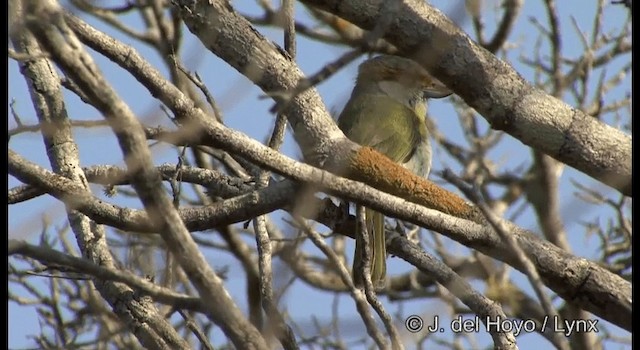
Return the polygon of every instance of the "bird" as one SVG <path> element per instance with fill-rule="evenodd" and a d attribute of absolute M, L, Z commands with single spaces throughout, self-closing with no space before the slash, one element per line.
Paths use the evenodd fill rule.
<path fill-rule="evenodd" d="M 408 58 L 391 55 L 380 55 L 368 59 L 359 65 L 355 85 L 350 97 L 338 118 L 338 125 L 347 138 L 360 145 L 371 147 L 421 177 L 428 177 L 431 167 L 432 154 L 429 133 L 425 121 L 427 110 L 426 100 L 430 98 L 445 98 L 453 92 L 416 62 Z M 386 247 L 383 214 L 365 207 L 365 222 L 371 247 L 371 281 L 376 290 L 383 289 L 386 283 Z M 362 272 L 363 249 L 357 239 L 353 262 L 353 280 L 356 287 L 362 287 L 364 283 Z"/>

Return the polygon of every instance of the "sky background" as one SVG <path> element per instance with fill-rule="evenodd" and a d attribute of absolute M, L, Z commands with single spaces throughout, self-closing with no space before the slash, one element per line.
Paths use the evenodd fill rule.
<path fill-rule="evenodd" d="M 270 134 L 274 117 L 269 111 L 274 102 L 261 98 L 264 94 L 250 82 L 220 59 L 205 50 L 198 39 L 185 30 L 182 58 L 186 66 L 200 74 L 222 110 L 225 124 L 259 140 L 264 140 Z M 610 195 L 611 189 L 566 166 L 560 182 L 562 214 L 569 241 L 576 255 L 591 258 L 597 257 L 599 240 L 586 234 L 581 223 L 600 215 L 604 220 L 611 213 L 577 199 L 571 179 Z M 43 229 L 44 218 L 56 228 L 62 228 L 66 223 L 64 206 L 49 196 L 42 196 L 27 202 L 9 206 L 9 238 L 19 238 L 37 244 Z M 123 70 L 100 55 L 94 54 L 94 58 L 107 78 L 122 98 L 147 126 L 170 125 L 160 108 L 160 103 L 151 97 L 142 86 Z M 501 57 L 509 62 L 529 81 L 533 81 L 533 70 L 519 62 L 519 57 L 532 55 L 532 43 L 539 38 L 532 21 L 537 20 L 546 26 L 547 18 L 541 0 L 525 1 L 522 12 L 507 42 L 516 47 Z M 312 327 L 312 318 L 329 323 L 334 295 L 306 287 L 301 281 L 297 283 L 281 301 L 295 321 L 304 327 Z M 572 57 L 580 56 L 583 50 L 578 35 L 569 18 L 573 16 L 582 30 L 590 34 L 597 2 L 590 0 L 564 0 L 557 2 L 562 32 L 563 52 Z M 105 164 L 124 166 L 122 154 L 112 133 L 101 129 L 75 129 L 74 134 L 79 145 L 82 166 Z M 298 35 L 297 63 L 306 74 L 311 75 L 346 51 L 346 47 L 323 45 Z M 25 336 L 38 332 L 38 317 L 34 308 L 9 303 L 9 348 L 23 348 L 35 345 Z M 352 89 L 357 66 L 361 59 L 345 68 L 317 87 L 328 109 L 336 113 L 342 108 Z M 24 124 L 33 124 L 37 122 L 24 79 L 14 61 L 8 60 L 9 98 Z M 530 163 L 531 153 L 529 148 L 506 134 L 499 147 L 490 153 L 491 158 L 509 170 Z M 8 147 L 31 161 L 50 169 L 40 133 L 25 133 L 12 138 Z M 429 323 L 434 315 L 441 315 L 444 323 L 448 318 L 449 311 L 443 302 L 427 300 L 405 302 L 402 311 L 383 297 L 383 301 L 391 313 L 403 315 L 418 314 Z M 441 132 L 452 138 L 462 140 L 462 130 L 449 99 L 430 102 L 430 113 Z M 215 268 L 229 267 L 226 284 L 232 295 L 244 295 L 245 279 L 240 267 L 231 256 L 212 250 L 204 250 Z M 157 68 L 167 76 L 167 72 L 156 52 L 86 16 L 82 16 L 84 20 L 127 44 L 132 45 Z M 471 24 L 460 6 L 461 1 L 435 0 L 431 4 L 447 14 L 473 37 Z M 69 116 L 74 120 L 101 120 L 101 116 L 71 93 L 65 92 Z M 603 21 L 605 32 L 617 32 L 626 19 L 627 11 L 623 6 L 606 5 Z M 339 297 L 339 314 L 341 319 L 352 320 L 353 335 L 365 334 L 351 298 Z M 153 147 L 155 164 L 177 163 L 176 150 L 161 144 Z M 550 346 L 548 342 L 535 333 L 518 337 L 520 350 Z M 492 35 L 497 20 L 494 9 L 501 1 L 488 0 L 484 8 L 487 37 Z M 432 174 L 447 167 L 460 170 L 436 144 Z M 540 233 L 531 209 L 526 209 L 516 221 L 520 226 Z M 243 13 L 257 15 L 262 13 L 253 0 L 232 1 L 236 9 Z M 139 202 L 118 198 L 105 198 L 101 186 L 92 186 L 95 195 L 119 205 L 142 208 Z M 620 87 L 609 92 L 605 98 L 619 100 L 630 91 L 631 77 L 627 75 Z M 288 132 L 283 149 L 284 153 L 299 160 L 299 149 Z M 282 30 L 262 27 L 259 31 L 278 44 L 282 44 Z M 407 271 L 407 264 L 392 257 L 388 264 L 390 274 Z M 517 271 L 511 274 L 521 288 L 533 295 L 525 277 Z M 629 61 L 628 55 L 614 61 L 607 70 L 609 76 Z M 137 15 L 129 15 L 122 21 L 142 31 L 143 25 Z M 492 344 L 490 339 L 483 329 L 474 337 L 480 347 Z M 306 9 L 297 5 L 296 18 L 301 22 L 310 23 Z M 453 252 L 468 253 L 463 246 L 444 238 Z M 621 336 L 628 336 L 627 332 L 603 322 L 607 330 Z M 282 227 L 283 213 L 277 212 L 270 216 Z M 607 349 L 626 349 L 621 344 L 604 343 Z M 221 333 L 215 331 L 212 343 L 220 345 Z M 120 6 L 124 1 L 103 1 L 106 6 Z M 21 184 L 9 175 L 8 188 Z M 247 307 L 243 297 L 236 300 L 244 311 Z M 30 282 L 44 286 L 39 277 L 32 277 Z M 8 128 L 15 128 L 16 122 L 9 117 Z M 484 129 L 488 128 L 486 120 L 477 118 Z M 472 282 L 473 286 L 483 291 L 483 284 Z M 307 247 L 316 254 L 321 254 L 309 243 Z M 285 281 L 276 274 L 276 285 Z M 444 187 L 457 192 L 449 185 Z"/>

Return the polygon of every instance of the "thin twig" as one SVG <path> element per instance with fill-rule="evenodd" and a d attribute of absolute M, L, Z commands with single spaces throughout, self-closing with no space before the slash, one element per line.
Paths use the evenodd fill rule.
<path fill-rule="evenodd" d="M 266 225 L 266 215 L 261 215 L 254 220 L 254 224 L 259 262 L 259 283 L 262 306 L 266 314 L 269 321 L 269 325 L 275 329 L 275 334 L 285 349 L 299 349 L 292 329 L 285 323 L 284 319 L 278 310 L 274 299 L 273 286 L 272 257 L 272 247 L 268 231 Z M 285 27 L 285 47 L 292 58 L 295 58 L 295 35 L 293 7 L 292 0 L 283 0 L 283 10 L 286 16 L 287 25 Z M 276 118 L 273 132 L 268 143 L 269 147 L 277 151 L 282 144 L 286 129 L 287 119 L 285 115 L 279 113 Z M 262 171 L 258 176 L 258 180 L 255 187 L 259 189 L 269 185 L 270 171 Z"/>
<path fill-rule="evenodd" d="M 200 328 L 196 322 L 196 320 L 188 314 L 178 308 L 178 313 L 182 316 L 186 323 L 187 328 L 189 328 L 200 342 L 202 347 L 207 350 L 214 350 L 214 348 L 210 342 L 208 337 Z"/>
<path fill-rule="evenodd" d="M 477 205 L 489 223 L 500 236 L 502 240 L 507 243 L 522 266 L 524 271 L 528 278 L 547 315 L 552 319 L 557 320 L 561 319 L 557 311 L 553 306 L 550 299 L 544 291 L 544 286 L 536 269 L 530 259 L 519 245 L 512 234 L 510 234 L 505 222 L 496 216 L 476 192 L 450 171 L 445 171 L 442 176 L 449 181 L 462 191 L 465 195 Z M 568 341 L 561 333 L 554 334 L 555 345 L 564 350 L 569 350 L 570 348 Z"/>
<path fill-rule="evenodd" d="M 370 311 L 366 297 L 360 289 L 356 288 L 350 275 L 347 268 L 338 255 L 325 243 L 323 238 L 316 232 L 301 218 L 295 217 L 296 223 L 303 228 L 304 232 L 319 249 L 325 254 L 336 269 L 341 280 L 347 287 L 356 305 L 357 310 L 361 317 L 365 325 L 367 332 L 376 343 L 380 349 L 387 349 L 387 343 L 383 335 L 376 325 L 373 316 Z"/>
<path fill-rule="evenodd" d="M 191 80 L 194 85 L 199 88 L 205 97 L 213 112 L 214 116 L 217 121 L 222 122 L 223 118 L 222 113 L 213 96 L 209 91 L 207 87 L 202 80 L 200 76 L 197 72 L 193 73 L 189 72 L 186 67 L 184 67 L 175 55 L 171 55 L 171 59 L 176 67 L 181 71 Z"/>
<path fill-rule="evenodd" d="M 200 298 L 193 297 L 178 293 L 154 284 L 147 280 L 139 277 L 130 272 L 121 270 L 116 270 L 96 265 L 86 259 L 71 256 L 43 246 L 35 246 L 20 240 L 9 239 L 8 244 L 8 255 L 18 254 L 30 257 L 37 260 L 46 265 L 61 266 L 83 272 L 102 280 L 111 280 L 124 283 L 148 295 L 153 297 L 156 301 L 195 311 L 204 311 Z"/>
<path fill-rule="evenodd" d="M 356 217 L 360 224 L 356 226 L 362 228 L 356 234 L 358 235 L 357 239 L 361 240 L 361 245 L 363 248 L 362 263 L 364 282 L 364 290 L 366 298 L 369 303 L 377 313 L 381 319 L 391 339 L 392 349 L 397 350 L 405 349 L 400 341 L 398 332 L 390 316 L 386 311 L 377 297 L 375 291 L 371 278 L 371 270 L 372 256 L 371 247 L 372 243 L 369 234 L 368 235 L 365 214 L 365 207 L 357 205 Z"/>

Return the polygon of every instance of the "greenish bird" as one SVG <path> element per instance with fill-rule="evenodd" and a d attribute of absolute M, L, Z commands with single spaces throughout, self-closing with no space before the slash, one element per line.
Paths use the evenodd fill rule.
<path fill-rule="evenodd" d="M 382 55 L 364 61 L 359 67 L 356 84 L 348 101 L 338 119 L 338 125 L 349 139 L 363 146 L 369 146 L 418 175 L 426 178 L 430 172 L 432 155 L 429 134 L 425 121 L 427 109 L 426 99 L 447 97 L 453 92 L 433 77 L 415 61 L 402 57 L 387 55 Z M 371 261 L 371 280 L 376 289 L 384 288 L 386 279 L 386 250 L 384 224 L 384 216 L 380 213 L 365 207 L 365 220 L 372 254 Z M 361 287 L 364 283 L 362 272 L 362 258 L 363 250 L 357 239 L 353 264 L 353 278 L 356 286 Z"/>

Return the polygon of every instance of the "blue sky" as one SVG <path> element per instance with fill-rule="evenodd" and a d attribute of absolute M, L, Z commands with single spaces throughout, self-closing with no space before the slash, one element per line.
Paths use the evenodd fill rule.
<path fill-rule="evenodd" d="M 190 69 L 198 71 L 221 107 L 226 125 L 263 141 L 270 132 L 274 117 L 268 111 L 274 102 L 260 98 L 263 93 L 241 75 L 204 49 L 197 39 L 185 30 L 185 43 L 181 53 L 183 61 Z M 580 201 L 574 195 L 575 189 L 570 180 L 577 180 L 605 193 L 611 193 L 610 189 L 570 168 L 566 168 L 561 179 L 561 210 L 570 243 L 576 255 L 593 258 L 597 252 L 599 240 L 585 235 L 580 222 L 598 216 L 607 217 L 607 211 Z M 47 217 L 50 223 L 59 228 L 66 222 L 63 206 L 51 197 L 43 196 L 33 200 L 9 207 L 9 238 L 18 238 L 37 243 L 42 229 L 42 217 Z M 104 74 L 121 96 L 148 126 L 170 125 L 159 108 L 160 103 L 152 98 L 138 83 L 123 70 L 99 55 L 93 55 Z M 520 63 L 518 57 L 532 55 L 531 45 L 539 36 L 530 20 L 534 18 L 543 24 L 548 21 L 541 1 L 525 1 L 522 13 L 508 41 L 517 46 L 504 57 L 528 80 L 533 80 L 533 70 Z M 296 322 L 312 326 L 312 316 L 328 324 L 331 316 L 332 295 L 311 289 L 299 282 L 281 301 Z M 123 165 L 122 154 L 113 136 L 104 129 L 81 129 L 74 131 L 83 166 L 102 164 Z M 597 1 L 566 0 L 558 2 L 564 50 L 569 56 L 578 57 L 583 52 L 578 35 L 568 16 L 573 16 L 583 31 L 590 33 Z M 312 74 L 347 50 L 343 47 L 323 45 L 298 36 L 298 63 L 305 73 Z M 339 111 L 348 98 L 359 61 L 353 63 L 317 87 L 329 110 Z M 34 309 L 9 303 L 9 348 L 22 348 L 34 344 L 25 337 L 38 328 L 38 318 Z M 9 100 L 15 100 L 15 107 L 24 124 L 35 124 L 36 120 L 24 80 L 13 60 L 8 64 L 9 82 Z M 506 134 L 500 147 L 490 153 L 493 160 L 512 170 L 530 162 L 530 149 Z M 9 147 L 28 159 L 50 169 L 41 136 L 35 132 L 12 137 Z M 461 139 L 462 131 L 448 98 L 430 103 L 430 113 L 442 132 L 451 137 Z M 229 267 L 227 286 L 232 295 L 244 295 L 245 287 L 241 268 L 231 256 L 207 249 L 206 253 L 216 267 Z M 449 312 L 445 304 L 439 301 L 425 300 L 406 302 L 403 311 L 383 298 L 390 311 L 406 315 L 417 313 L 428 319 L 437 313 L 446 319 Z M 101 115 L 67 91 L 67 107 L 73 120 L 99 120 Z M 167 73 L 156 52 L 131 40 L 110 28 L 107 33 L 134 47 L 163 73 Z M 365 334 L 351 299 L 340 297 L 340 319 L 350 320 L 355 334 Z M 609 30 L 617 29 L 626 20 L 627 10 L 620 6 L 606 5 L 603 24 Z M 433 0 L 431 4 L 455 18 L 468 33 L 473 33 L 471 23 L 455 12 L 459 7 L 446 0 Z M 177 162 L 176 152 L 169 147 L 158 145 L 153 148 L 156 164 Z M 520 349 L 528 349 L 549 344 L 535 333 L 518 337 Z M 492 0 L 485 5 L 486 33 L 490 36 L 496 27 L 492 9 L 500 1 Z M 435 147 L 434 172 L 449 166 L 456 170 L 454 162 L 446 158 L 444 151 Z M 539 232 L 531 210 L 527 208 L 517 222 L 520 226 Z M 609 92 L 605 98 L 621 99 L 630 89 L 631 77 L 627 75 L 622 86 Z M 233 5 L 243 13 L 260 14 L 253 1 L 234 1 Z M 282 152 L 299 159 L 298 147 L 288 133 Z M 391 257 L 388 268 L 391 274 L 407 271 L 407 264 Z M 260 28 L 261 32 L 277 43 L 282 44 L 282 31 L 271 28 Z M 512 276 L 521 288 L 533 295 L 523 275 L 515 271 Z M 109 201 L 135 208 L 142 208 L 139 202 L 104 197 Z M 607 70 L 610 75 L 630 59 L 626 56 L 613 62 Z M 474 337 L 481 347 L 490 344 L 490 338 L 482 331 Z M 143 29 L 138 17 L 129 15 L 124 22 L 137 28 Z M 306 11 L 298 5 L 296 12 L 297 19 L 308 23 Z M 466 248 L 445 238 L 452 250 L 467 253 Z M 623 337 L 629 334 L 610 324 L 607 329 Z M 272 217 L 275 223 L 282 224 L 282 213 L 276 212 Z M 106 30 L 104 25 L 84 16 L 89 23 Z M 20 183 L 9 176 L 9 189 Z M 218 344 L 222 334 L 215 332 L 213 344 Z M 93 186 L 96 196 L 103 196 L 101 188 Z M 37 276 L 29 280 L 37 285 L 43 285 Z M 307 248 L 315 254 L 321 254 L 308 243 Z M 489 128 L 484 119 L 479 118 L 482 128 Z M 474 286 L 483 291 L 483 285 L 473 282 Z M 15 123 L 10 117 L 9 128 L 15 127 Z M 244 298 L 236 300 L 244 308 Z M 276 284 L 284 282 L 276 276 Z M 613 348 L 624 348 L 616 344 Z"/>

